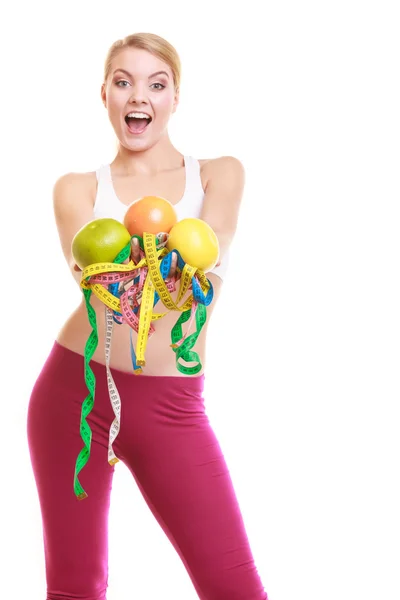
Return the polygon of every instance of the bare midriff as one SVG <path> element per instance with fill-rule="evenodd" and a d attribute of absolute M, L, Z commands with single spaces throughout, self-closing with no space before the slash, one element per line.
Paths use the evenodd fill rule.
<path fill-rule="evenodd" d="M 164 317 L 152 322 L 155 330 L 148 340 L 145 355 L 146 364 L 143 368 L 143 375 L 178 376 L 185 376 L 177 370 L 175 353 L 171 347 L 171 330 L 181 313 L 177 311 L 168 311 L 159 301 L 154 308 L 154 312 L 168 312 Z M 69 317 L 57 336 L 57 342 L 73 351 L 83 355 L 86 342 L 92 330 L 89 321 L 85 302 L 82 294 L 82 301 Z M 130 347 L 130 326 L 125 323 L 121 324 L 114 323 L 112 335 L 110 363 L 110 367 L 127 372 L 133 372 Z M 192 350 L 198 353 L 202 368 L 201 374 L 205 369 L 207 331 L 210 318 L 217 299 L 221 282 L 219 277 L 210 273 L 208 277 L 214 288 L 214 299 L 207 309 L 207 320 Z M 105 365 L 105 305 L 92 293 L 91 304 L 96 313 L 97 326 L 99 343 L 91 359 Z M 136 347 L 137 334 L 132 329 L 132 339 L 133 347 Z M 195 322 L 189 332 L 195 332 Z M 176 292 L 172 294 L 172 298 L 176 298 Z M 193 366 L 193 363 L 189 363 L 185 366 Z"/>

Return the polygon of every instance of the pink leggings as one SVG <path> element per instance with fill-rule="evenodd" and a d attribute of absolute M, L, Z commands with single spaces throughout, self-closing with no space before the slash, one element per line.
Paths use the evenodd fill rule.
<path fill-rule="evenodd" d="M 204 376 L 174 377 L 136 375 L 112 369 L 113 377 L 121 398 L 121 429 L 113 446 L 115 454 L 130 470 L 146 502 L 183 562 L 201 600 L 268 600 L 253 559 L 240 510 L 222 452 L 205 412 L 203 393 Z M 28 411 L 27 430 L 31 459 L 40 501 L 43 529 L 47 587 L 47 600 L 105 600 L 108 583 L 108 517 L 114 469 L 107 461 L 109 428 L 115 416 L 110 403 L 105 366 L 92 360 L 91 365 L 96 378 L 95 406 L 87 418 L 93 434 L 89 461 L 78 477 L 88 497 L 78 501 L 73 489 L 75 462 L 83 444 L 79 431 L 82 401 L 88 393 L 84 379 L 84 358 L 55 342 L 32 391 Z"/>

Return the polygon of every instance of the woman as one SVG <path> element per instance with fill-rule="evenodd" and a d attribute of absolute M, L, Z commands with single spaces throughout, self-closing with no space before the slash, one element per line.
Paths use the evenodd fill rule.
<path fill-rule="evenodd" d="M 255 565 L 226 463 L 205 411 L 203 393 L 207 324 L 217 301 L 228 259 L 228 249 L 235 231 L 244 183 L 244 172 L 240 161 L 232 157 L 204 160 L 182 155 L 170 142 L 167 125 L 179 102 L 180 64 L 176 51 L 167 41 L 153 34 L 134 34 L 113 44 L 106 59 L 101 97 L 118 140 L 118 152 L 112 163 L 89 173 L 70 173 L 61 177 L 54 186 L 54 212 L 63 252 L 77 283 L 81 282 L 81 274 L 71 255 L 71 241 L 81 226 L 96 218 L 111 217 L 122 221 L 127 207 L 133 200 L 146 195 L 167 197 L 175 207 L 179 219 L 198 216 L 209 223 L 216 233 L 220 244 L 220 264 L 207 275 L 214 288 L 214 298 L 207 310 L 207 320 L 194 349 L 199 356 L 203 368 L 194 376 L 177 372 L 175 355 L 170 346 L 171 329 L 177 319 L 177 313 L 172 311 L 155 324 L 155 331 L 146 347 L 146 363 L 141 376 L 133 373 L 130 346 L 130 326 L 114 325 L 110 367 L 122 404 L 120 430 L 113 446 L 116 457 L 128 466 L 150 508 L 182 560 L 200 599 L 208 600 L 267 600 Z M 88 419 L 92 432 L 90 460 L 79 476 L 88 497 L 79 502 L 72 487 L 73 468 L 82 444 L 79 428 L 82 403 L 88 392 L 83 375 L 83 352 L 91 330 L 83 295 L 82 301 L 63 326 L 32 391 L 28 414 L 28 441 L 42 511 L 48 600 L 75 598 L 97 600 L 106 599 L 108 572 L 107 524 L 114 467 L 107 460 L 109 427 L 115 416 L 110 402 L 104 349 L 105 331 L 105 305 L 93 295 L 91 301 L 96 312 L 99 342 L 90 364 L 96 379 L 95 403 Z M 138 260 L 138 248 L 132 245 L 132 259 Z"/>

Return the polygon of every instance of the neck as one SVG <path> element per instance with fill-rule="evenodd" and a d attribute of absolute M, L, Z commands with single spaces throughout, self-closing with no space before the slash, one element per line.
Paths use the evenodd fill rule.
<path fill-rule="evenodd" d="M 145 148 L 146 149 L 131 150 L 119 144 L 117 154 L 112 163 L 113 169 L 116 174 L 125 175 L 154 175 L 160 172 L 178 168 L 183 166 L 183 156 L 173 145 L 168 136 L 161 139 L 153 145 Z"/>

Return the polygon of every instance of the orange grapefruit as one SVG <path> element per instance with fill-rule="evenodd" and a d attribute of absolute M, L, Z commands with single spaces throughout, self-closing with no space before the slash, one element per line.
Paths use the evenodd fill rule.
<path fill-rule="evenodd" d="M 168 233 L 177 221 L 177 215 L 173 205 L 169 201 L 164 198 L 156 196 L 144 196 L 131 203 L 128 207 L 124 217 L 124 224 L 131 236 L 136 235 L 143 236 L 144 232 L 150 233 L 156 235 L 162 232 Z"/>

